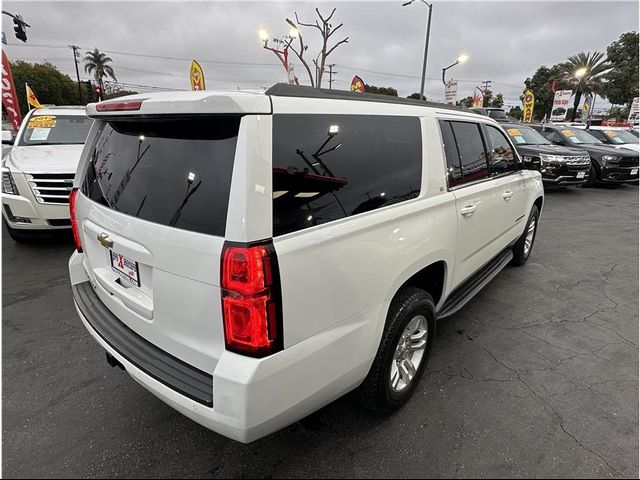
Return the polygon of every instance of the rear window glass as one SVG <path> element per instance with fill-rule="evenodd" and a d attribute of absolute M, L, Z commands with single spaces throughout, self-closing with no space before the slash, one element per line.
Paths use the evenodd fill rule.
<path fill-rule="evenodd" d="M 418 196 L 421 187 L 422 145 L 419 119 L 414 117 L 349 115 L 275 115 L 273 121 L 273 236 L 285 234 L 412 199 Z"/>
<path fill-rule="evenodd" d="M 83 185 L 83 191 L 91 199 L 122 213 L 159 224 L 201 233 L 224 236 L 233 165 L 240 120 L 240 116 L 189 118 L 187 119 L 110 121 L 103 125 L 92 148 L 88 169 Z"/>
<path fill-rule="evenodd" d="M 23 132 L 21 140 L 18 144 L 24 146 L 47 145 L 84 144 L 93 120 L 83 115 L 32 115 L 29 119 Z"/>

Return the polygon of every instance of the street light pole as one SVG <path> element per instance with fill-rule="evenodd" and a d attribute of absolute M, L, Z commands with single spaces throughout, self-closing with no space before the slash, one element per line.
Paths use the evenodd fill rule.
<path fill-rule="evenodd" d="M 430 30 L 432 14 L 432 9 L 433 3 L 429 4 L 424 0 L 419 0 L 423 3 L 429 8 L 429 11 L 427 24 L 425 44 L 423 63 L 422 70 L 421 82 L 420 91 L 420 98 L 422 101 L 425 97 L 424 95 L 426 76 L 426 70 L 428 53 L 430 34 Z M 407 6 L 412 4 L 416 0 L 410 0 L 401 6 Z"/>
<path fill-rule="evenodd" d="M 275 48 L 268 46 L 269 38 L 268 33 L 264 30 L 259 30 L 259 35 L 260 39 L 263 44 L 263 48 L 267 50 L 271 51 L 276 55 L 283 65 L 287 74 L 289 84 L 295 83 L 294 79 L 290 78 L 290 70 L 288 58 L 288 51 L 294 39 L 298 37 L 298 32 L 297 28 L 292 28 L 288 35 L 289 40 L 284 47 L 282 51 Z"/>
<path fill-rule="evenodd" d="M 578 84 L 577 82 L 574 104 L 574 106 L 571 117 L 571 122 L 574 122 L 577 112 L 582 94 L 580 81 L 581 82 L 583 77 L 587 74 L 587 67 L 581 67 L 574 72 L 574 76 L 578 79 Z"/>
<path fill-rule="evenodd" d="M 459 56 L 456 61 L 452 64 L 442 69 L 442 84 L 446 86 L 445 74 L 446 70 L 447 70 L 461 63 L 464 63 L 468 58 L 468 56 L 463 54 L 464 55 Z"/>

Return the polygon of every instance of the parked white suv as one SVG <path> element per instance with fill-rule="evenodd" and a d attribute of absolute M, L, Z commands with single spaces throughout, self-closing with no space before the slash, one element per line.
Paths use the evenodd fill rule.
<path fill-rule="evenodd" d="M 89 116 L 95 119 L 74 183 L 70 206 L 78 250 L 70 257 L 69 268 L 75 304 L 83 324 L 106 351 L 110 365 L 123 367 L 134 379 L 178 411 L 214 431 L 245 443 L 284 427 L 356 388 L 364 404 L 377 412 L 389 412 L 403 405 L 415 390 L 425 368 L 435 336 L 436 321 L 457 311 L 508 263 L 523 264 L 531 253 L 543 200 L 543 185 L 539 172 L 523 170 L 513 145 L 493 119 L 442 105 L 373 95 L 323 91 L 279 84 L 263 94 L 198 92 L 143 94 L 87 106 Z"/>
<path fill-rule="evenodd" d="M 84 106 L 67 107 L 57 106 L 32 110 L 26 115 L 18 132 L 13 146 L 4 157 L 2 163 L 2 188 L 3 220 L 11 237 L 19 241 L 29 238 L 33 233 L 49 230 L 70 228 L 69 209 L 69 200 L 73 179 L 92 120 L 87 117 Z"/>

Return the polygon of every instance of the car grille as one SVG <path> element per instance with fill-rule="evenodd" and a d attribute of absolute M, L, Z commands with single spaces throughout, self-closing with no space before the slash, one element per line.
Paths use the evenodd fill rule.
<path fill-rule="evenodd" d="M 570 166 L 586 165 L 590 165 L 590 157 L 586 156 L 567 156 L 565 157 L 566 161 L 566 164 Z"/>
<path fill-rule="evenodd" d="M 74 173 L 53 173 L 49 174 L 39 173 L 34 173 L 30 174 L 24 174 L 38 203 L 47 204 L 60 204 L 69 205 L 69 197 L 73 184 Z"/>
<path fill-rule="evenodd" d="M 623 157 L 619 162 L 619 166 L 624 167 L 637 167 L 639 164 L 639 159 L 636 155 L 636 157 Z"/>

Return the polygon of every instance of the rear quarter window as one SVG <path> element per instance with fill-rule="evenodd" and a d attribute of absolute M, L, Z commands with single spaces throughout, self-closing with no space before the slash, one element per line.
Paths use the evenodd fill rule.
<path fill-rule="evenodd" d="M 412 199 L 418 196 L 421 187 L 422 153 L 420 120 L 416 117 L 346 115 L 305 115 L 291 114 L 273 116 L 273 235 L 278 236 Z"/>
<path fill-rule="evenodd" d="M 158 224 L 211 235 L 224 236 L 235 151 L 240 121 L 240 116 L 227 116 L 184 119 L 142 119 L 114 120 L 103 123 L 91 150 L 88 168 L 82 186 L 83 192 L 91 199 L 119 212 Z"/>

